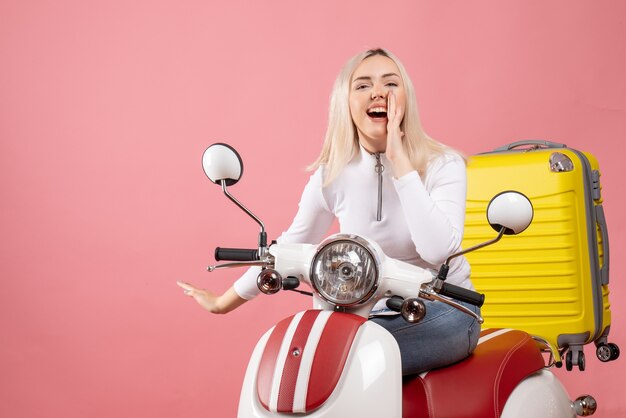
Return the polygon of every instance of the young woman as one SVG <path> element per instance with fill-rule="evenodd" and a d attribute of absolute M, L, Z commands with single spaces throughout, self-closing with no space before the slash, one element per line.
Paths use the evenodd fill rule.
<path fill-rule="evenodd" d="M 400 61 L 388 51 L 374 48 L 350 59 L 336 80 L 331 97 L 328 127 L 321 154 L 311 168 L 314 172 L 303 192 L 298 211 L 291 226 L 278 240 L 282 242 L 307 243 L 317 244 L 324 238 L 333 220 L 338 219 L 341 232 L 366 236 L 379 244 L 388 256 L 436 271 L 446 258 L 460 249 L 463 232 L 466 190 L 465 161 L 459 154 L 423 133 L 419 119 L 413 86 Z M 447 365 L 466 358 L 477 345 L 480 325 L 471 317 L 445 304 L 427 301 L 427 316 L 418 324 L 407 324 L 397 312 L 389 311 L 381 300 L 372 313 L 372 320 L 389 330 L 396 339 L 401 349 L 403 374 L 412 374 Z M 227 291 L 219 296 L 186 283 L 177 283 L 203 307 L 214 314 L 229 312 L 257 295 L 256 278 L 261 269 L 251 268 Z M 452 260 L 447 282 L 472 289 L 469 277 L 469 265 L 463 256 Z M 478 308 L 463 304 L 477 313 Z"/>

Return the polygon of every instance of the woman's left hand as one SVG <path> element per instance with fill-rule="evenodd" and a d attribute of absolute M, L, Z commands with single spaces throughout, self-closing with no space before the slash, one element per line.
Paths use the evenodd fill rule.
<path fill-rule="evenodd" d="M 241 298 L 232 287 L 219 296 L 207 290 L 198 288 L 186 282 L 177 281 L 177 285 L 184 290 L 184 294 L 193 298 L 201 306 L 208 311 L 217 314 L 224 314 L 229 312 L 246 302 L 246 299 Z"/>
<path fill-rule="evenodd" d="M 394 177 L 399 178 L 413 170 L 408 156 L 402 144 L 404 134 L 401 130 L 400 127 L 404 114 L 404 109 L 397 106 L 396 97 L 393 91 L 389 91 L 387 98 L 387 142 L 385 155 L 392 162 Z"/>

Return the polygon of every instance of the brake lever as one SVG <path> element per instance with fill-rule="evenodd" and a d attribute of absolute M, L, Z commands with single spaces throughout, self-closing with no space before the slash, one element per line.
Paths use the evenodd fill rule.
<path fill-rule="evenodd" d="M 439 301 L 447 304 L 475 318 L 480 324 L 484 323 L 483 317 L 462 305 L 452 300 L 437 294 L 433 287 L 431 283 L 426 283 L 421 286 L 419 293 L 419 295 L 421 298 L 433 301 Z"/>
<path fill-rule="evenodd" d="M 244 261 L 224 263 L 215 265 L 211 265 L 207 267 L 207 272 L 212 272 L 216 270 L 243 267 L 259 266 L 264 267 L 270 267 L 273 265 L 272 261 L 267 258 L 263 260 L 249 261 Z"/>

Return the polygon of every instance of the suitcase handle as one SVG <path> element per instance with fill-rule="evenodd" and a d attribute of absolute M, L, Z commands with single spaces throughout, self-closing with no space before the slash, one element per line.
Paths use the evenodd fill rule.
<path fill-rule="evenodd" d="M 493 151 L 497 152 L 508 151 L 523 146 L 532 145 L 536 148 L 542 147 L 545 148 L 566 148 L 567 145 L 559 143 L 542 140 L 522 140 L 520 141 L 514 142 L 497 148 Z"/>
<path fill-rule="evenodd" d="M 610 261 L 609 252 L 608 229 L 604 212 L 602 204 L 601 205 L 596 206 L 596 218 L 601 234 L 603 246 L 603 264 L 600 270 L 600 276 L 602 285 L 609 285 L 609 259 Z"/>

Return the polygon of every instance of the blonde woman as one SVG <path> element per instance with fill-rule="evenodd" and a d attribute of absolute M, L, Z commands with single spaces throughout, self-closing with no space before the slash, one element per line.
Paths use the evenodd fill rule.
<path fill-rule="evenodd" d="M 419 119 L 413 86 L 401 62 L 391 53 L 383 49 L 375 49 L 361 53 L 349 60 L 336 79 L 331 96 L 328 127 L 321 154 L 310 168 L 313 173 L 303 192 L 298 211 L 291 226 L 278 239 L 282 242 L 307 243 L 317 244 L 324 238 L 334 219 L 338 220 L 341 232 L 366 236 L 379 244 L 388 256 L 429 269 L 435 270 L 450 255 L 460 249 L 463 233 L 466 185 L 465 161 L 457 152 L 427 136 L 423 131 Z M 480 325 L 471 317 L 445 304 L 427 301 L 427 316 L 418 324 L 408 324 L 396 312 L 388 310 L 382 300 L 373 311 L 371 319 L 390 331 L 400 346 L 403 374 L 412 374 L 447 365 L 467 357 L 477 345 Z M 260 269 L 251 268 L 227 291 L 220 296 L 179 281 L 180 286 L 203 307 L 212 313 L 227 313 L 259 294 L 255 281 Z M 453 260 L 447 281 L 472 290 L 467 261 L 461 256 Z M 465 304 L 468 308 L 478 312 L 478 308 Z"/>

